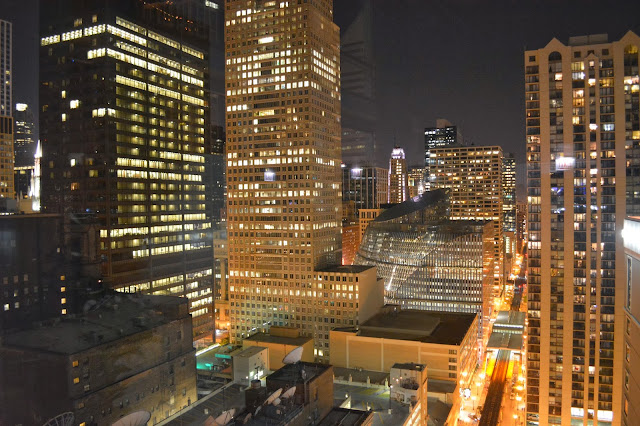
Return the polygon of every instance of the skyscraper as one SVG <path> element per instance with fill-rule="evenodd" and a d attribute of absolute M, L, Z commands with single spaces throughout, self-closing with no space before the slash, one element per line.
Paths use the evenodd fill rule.
<path fill-rule="evenodd" d="M 12 23 L 0 19 L 0 198 L 14 199 L 14 165 L 13 138 L 12 101 Z"/>
<path fill-rule="evenodd" d="M 21 103 L 16 103 L 13 113 L 14 119 L 14 143 L 15 175 L 14 182 L 16 195 L 26 197 L 29 192 L 29 188 L 34 165 L 36 149 L 36 145 L 34 137 L 34 118 L 32 110 L 27 104 Z"/>
<path fill-rule="evenodd" d="M 502 168 L 503 214 L 503 226 L 505 232 L 516 232 L 516 165 L 515 160 L 512 154 L 508 153 L 503 157 Z"/>
<path fill-rule="evenodd" d="M 123 291 L 178 295 L 189 298 L 195 339 L 211 338 L 213 333 L 212 284 L 213 260 L 210 209 L 206 198 L 208 187 L 205 177 L 205 149 L 208 126 L 207 93 L 208 88 L 206 33 L 197 32 L 199 26 L 190 19 L 177 26 L 173 20 L 183 18 L 154 4 L 142 2 L 92 2 L 83 8 L 70 8 L 71 1 L 41 2 L 40 90 L 43 192 L 42 203 L 45 212 L 94 212 L 100 223 L 100 241 L 103 258 L 102 273 L 110 287 Z"/>
<path fill-rule="evenodd" d="M 409 168 L 408 175 L 408 193 L 409 198 L 415 197 L 425 192 L 424 177 L 425 168 L 421 166 L 413 166 Z"/>
<path fill-rule="evenodd" d="M 623 226 L 625 211 L 625 179 L 629 185 L 633 177 L 625 178 L 625 146 L 637 146 L 640 140 L 638 125 L 638 49 L 640 37 L 630 31 L 619 40 L 608 42 L 606 34 L 570 38 L 567 45 L 554 38 L 544 48 L 524 52 L 525 78 L 528 196 L 528 264 L 527 415 L 528 424 L 566 424 L 575 423 L 624 424 L 622 413 L 624 318 L 626 280 L 623 244 L 619 234 Z"/>
<path fill-rule="evenodd" d="M 311 293 L 314 271 L 340 263 L 341 238 L 340 106 L 339 29 L 333 22 L 332 0 L 320 0 L 312 2 L 228 0 L 226 4 L 226 108 L 230 318 L 232 341 L 237 341 L 257 330 L 266 330 L 271 325 L 293 325 L 317 337 L 326 316 L 323 308 L 306 304 Z"/>
<path fill-rule="evenodd" d="M 12 116 L 12 45 L 13 41 L 12 36 L 12 23 L 4 20 L 0 20 L 0 107 L 0 116 Z"/>
<path fill-rule="evenodd" d="M 387 203 L 388 197 L 388 187 L 389 183 L 388 176 L 388 169 L 368 166 L 360 167 L 353 167 L 345 166 L 342 170 L 343 179 L 342 198 L 343 202 L 352 201 L 355 203 L 356 214 L 361 209 L 372 209 L 379 208 L 381 204 Z"/>
<path fill-rule="evenodd" d="M 375 131 L 376 123 L 375 68 L 373 26 L 373 0 L 352 0 L 348 2 L 336 2 L 337 12 L 345 12 L 339 16 L 345 17 L 345 24 L 341 23 L 340 46 L 341 107 L 342 141 L 342 161 L 355 167 L 372 166 L 376 165 L 371 161 L 376 149 L 376 138 Z"/>
<path fill-rule="evenodd" d="M 425 168 L 424 176 L 425 180 L 425 190 L 427 191 L 431 189 L 430 170 L 431 164 L 430 157 L 431 149 L 441 147 L 460 145 L 463 145 L 463 138 L 457 127 L 447 120 L 445 119 L 436 119 L 436 127 L 426 128 L 424 132 L 425 138 L 425 160 L 424 164 Z"/>
<path fill-rule="evenodd" d="M 388 203 L 400 203 L 406 201 L 408 193 L 408 182 L 407 167 L 404 150 L 396 145 L 392 151 L 389 163 L 389 194 Z"/>
<path fill-rule="evenodd" d="M 430 171 L 431 179 L 431 190 L 450 188 L 451 220 L 464 220 L 493 221 L 494 229 L 494 252 L 495 256 L 494 269 L 494 298 L 500 296 L 504 282 L 503 271 L 504 249 L 503 226 L 503 201 L 502 172 L 503 152 L 500 146 L 448 146 L 431 149 L 430 157 L 432 162 Z"/>

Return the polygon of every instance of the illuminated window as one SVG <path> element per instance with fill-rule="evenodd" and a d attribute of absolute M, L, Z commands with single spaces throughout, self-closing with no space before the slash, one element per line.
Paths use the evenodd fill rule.
<path fill-rule="evenodd" d="M 67 114 L 66 113 L 62 113 L 64 114 L 61 114 L 61 120 L 62 122 L 66 122 L 67 118 Z"/>
<path fill-rule="evenodd" d="M 63 275 L 61 275 L 60 278 L 61 281 L 64 281 L 65 280 L 65 276 Z"/>
<path fill-rule="evenodd" d="M 61 287 L 61 290 L 59 291 L 64 292 L 66 291 L 66 287 L 62 286 L 64 287 Z"/>
<path fill-rule="evenodd" d="M 61 304 L 66 304 L 66 298 L 61 298 Z"/>
<path fill-rule="evenodd" d="M 73 380 L 74 385 L 75 384 L 78 384 L 80 380 L 79 377 L 75 377 Z"/>
<path fill-rule="evenodd" d="M 79 18 L 74 20 L 74 27 L 77 27 L 82 25 L 82 18 Z"/>
<path fill-rule="evenodd" d="M 79 362 L 78 360 L 74 360 L 73 362 L 72 360 L 72 367 L 77 367 L 79 366 Z"/>
<path fill-rule="evenodd" d="M 67 309 L 62 309 L 61 312 L 62 315 L 66 315 L 67 313 Z"/>

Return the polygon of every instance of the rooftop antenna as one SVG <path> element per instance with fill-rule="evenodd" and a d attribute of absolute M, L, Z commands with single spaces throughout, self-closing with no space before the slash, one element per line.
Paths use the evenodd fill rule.
<path fill-rule="evenodd" d="M 294 364 L 298 363 L 301 359 L 303 352 L 303 348 L 302 346 L 298 346 L 287 354 L 283 359 L 282 362 L 284 364 Z"/>
<path fill-rule="evenodd" d="M 151 416 L 151 414 L 147 411 L 137 411 L 119 419 L 119 420 L 112 424 L 112 426 L 146 426 Z"/>
<path fill-rule="evenodd" d="M 202 426 L 224 426 L 231 422 L 235 413 L 236 409 L 231 409 L 221 413 L 219 416 L 213 419 L 210 415 L 206 420 Z"/>
<path fill-rule="evenodd" d="M 73 412 L 65 412 L 54 417 L 48 420 L 43 426 L 72 426 L 74 422 L 74 416 Z"/>
<path fill-rule="evenodd" d="M 294 386 L 290 388 L 285 392 L 281 395 L 282 400 L 283 399 L 287 399 L 290 398 L 294 395 L 296 390 L 296 386 Z"/>
<path fill-rule="evenodd" d="M 268 405 L 273 403 L 282 393 L 283 388 L 279 388 L 279 389 L 275 391 L 265 400 L 264 405 Z"/>

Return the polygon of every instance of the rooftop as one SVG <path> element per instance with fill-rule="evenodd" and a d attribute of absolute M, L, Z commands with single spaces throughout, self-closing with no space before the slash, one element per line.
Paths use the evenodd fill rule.
<path fill-rule="evenodd" d="M 364 337 L 371 337 L 401 340 L 420 341 L 426 343 L 430 343 L 450 345 L 460 345 L 469 331 L 477 315 L 475 314 L 423 311 L 417 310 L 402 310 L 394 312 L 380 312 L 361 325 L 357 334 Z"/>
<path fill-rule="evenodd" d="M 329 273 L 360 273 L 375 267 L 371 265 L 336 265 L 316 270 L 315 272 L 318 273 L 326 272 Z"/>
<path fill-rule="evenodd" d="M 85 314 L 56 321 L 51 324 L 7 335 L 3 340 L 4 346 L 42 351 L 63 354 L 73 354 L 160 326 L 175 320 L 176 315 L 169 312 L 178 312 L 177 306 L 189 303 L 185 298 L 170 296 L 133 295 L 121 293 L 109 295 L 95 301 L 88 301 L 85 307 L 89 311 Z M 184 309 L 185 317 L 189 311 Z"/>
<path fill-rule="evenodd" d="M 439 189 L 439 190 L 430 191 L 426 192 L 419 196 L 410 199 L 385 210 L 374 219 L 374 222 L 382 222 L 399 218 L 424 209 L 430 207 L 447 198 L 447 194 L 446 190 Z"/>
<path fill-rule="evenodd" d="M 301 346 L 311 340 L 313 338 L 302 336 L 297 337 L 275 336 L 271 335 L 267 333 L 259 332 L 250 336 L 243 340 L 248 341 L 269 343 L 290 345 L 297 346 Z"/>
<path fill-rule="evenodd" d="M 332 426 L 336 425 L 345 426 L 356 426 L 364 424 L 369 421 L 370 421 L 374 414 L 372 411 L 355 410 L 344 408 L 334 407 L 317 426 Z"/>
<path fill-rule="evenodd" d="M 395 369 L 409 370 L 422 371 L 427 367 L 423 364 L 409 363 L 396 363 L 391 367 Z"/>
<path fill-rule="evenodd" d="M 234 358 L 249 358 L 264 351 L 267 351 L 267 348 L 263 347 L 255 346 L 251 346 L 249 347 L 244 349 L 230 355 Z"/>
<path fill-rule="evenodd" d="M 333 367 L 327 364 L 312 363 L 300 361 L 294 364 L 287 364 L 267 377 L 267 383 L 268 387 L 270 381 L 283 381 L 294 385 L 308 383 L 314 380 L 315 377 L 319 376 L 327 370 Z"/>

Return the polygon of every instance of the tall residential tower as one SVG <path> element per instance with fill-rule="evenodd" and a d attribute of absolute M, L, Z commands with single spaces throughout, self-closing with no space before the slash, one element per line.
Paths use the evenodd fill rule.
<path fill-rule="evenodd" d="M 389 175 L 388 202 L 396 204 L 406 201 L 408 193 L 408 182 L 407 165 L 404 150 L 396 145 L 392 151 L 389 163 Z"/>
<path fill-rule="evenodd" d="M 228 0 L 226 4 L 226 114 L 230 316 L 232 341 L 237 341 L 258 330 L 266 330 L 272 325 L 293 325 L 317 337 L 326 317 L 324 310 L 309 304 L 309 298 L 317 293 L 311 288 L 315 270 L 340 264 L 341 235 L 340 100 L 339 29 L 333 22 L 332 0 L 305 2 L 252 0 Z"/>
<path fill-rule="evenodd" d="M 606 35 L 571 37 L 567 45 L 553 38 L 544 48 L 524 52 L 525 72 L 528 198 L 528 265 L 527 414 L 528 424 L 592 424 L 637 424 L 637 419 L 627 419 L 622 411 L 624 319 L 626 281 L 624 248 L 620 235 L 625 215 L 625 183 L 633 182 L 634 176 L 625 177 L 625 146 L 637 146 L 640 141 L 638 125 L 638 51 L 640 37 L 629 31 L 620 40 L 609 42 Z"/>

